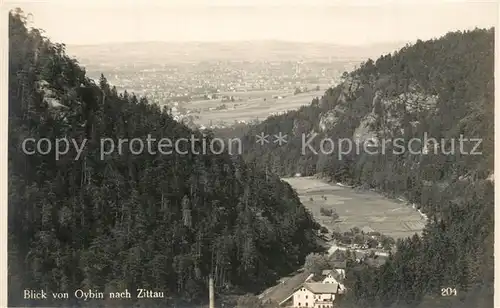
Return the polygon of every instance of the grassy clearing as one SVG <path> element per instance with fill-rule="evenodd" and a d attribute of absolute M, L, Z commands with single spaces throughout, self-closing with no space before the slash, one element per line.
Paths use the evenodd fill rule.
<path fill-rule="evenodd" d="M 287 93 L 272 91 L 244 92 L 227 93 L 227 95 L 233 95 L 242 99 L 242 101 L 228 102 L 221 102 L 220 99 L 195 101 L 183 104 L 183 107 L 187 109 L 200 109 L 199 118 L 194 121 L 198 124 L 209 125 L 211 120 L 213 124 L 223 122 L 231 125 L 235 121 L 249 121 L 257 119 L 263 120 L 274 113 L 285 112 L 283 111 L 297 109 L 304 105 L 309 105 L 314 97 L 320 97 L 324 94 L 324 90 L 313 91 L 296 95 L 292 93 Z M 215 108 L 225 103 L 227 108 L 222 110 L 208 110 L 211 108 Z M 273 98 L 274 95 L 286 96 L 283 99 Z"/>
<path fill-rule="evenodd" d="M 420 216 L 418 212 L 402 202 L 389 199 L 374 192 L 370 191 L 357 191 L 350 188 L 333 185 L 315 177 L 297 177 L 284 179 L 298 192 L 302 203 L 311 211 L 317 221 L 324 225 L 331 231 L 339 228 L 341 232 L 349 231 L 351 228 L 356 227 L 362 228 L 367 226 L 378 232 L 392 237 L 396 239 L 411 236 L 415 233 L 420 233 L 425 225 L 425 220 Z M 321 215 L 320 211 L 321 207 L 328 208 L 334 208 L 339 216 L 338 221 L 333 221 L 330 217 Z"/>

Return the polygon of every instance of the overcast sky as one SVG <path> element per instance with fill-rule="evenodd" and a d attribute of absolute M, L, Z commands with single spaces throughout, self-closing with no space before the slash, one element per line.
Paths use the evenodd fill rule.
<path fill-rule="evenodd" d="M 376 1 L 294 0 L 237 0 L 143 0 L 139 1 L 113 0 L 64 0 L 33 1 L 10 3 L 11 6 L 19 6 L 27 13 L 32 13 L 34 26 L 44 29 L 47 35 L 54 41 L 69 44 L 93 44 L 111 42 L 150 41 L 207 41 L 262 40 L 272 39 L 307 42 L 312 41 L 356 45 L 386 42 L 414 41 L 418 38 L 427 39 L 440 36 L 449 31 L 471 29 L 475 27 L 490 27 L 496 25 L 498 18 L 498 8 L 495 1 L 471 2 L 433 1 L 407 2 L 399 0 L 397 5 L 392 1 Z"/>

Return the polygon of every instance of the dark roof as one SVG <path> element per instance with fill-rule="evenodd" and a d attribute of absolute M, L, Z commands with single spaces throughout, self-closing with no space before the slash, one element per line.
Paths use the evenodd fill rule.
<path fill-rule="evenodd" d="M 264 301 L 270 300 L 278 303 L 285 299 L 292 293 L 300 286 L 304 283 L 305 279 L 311 274 L 308 272 L 302 272 L 287 279 L 284 283 L 280 283 L 266 290 L 262 296 L 262 300 Z"/>
<path fill-rule="evenodd" d="M 337 293 L 339 286 L 337 283 L 304 283 L 303 286 L 308 289 L 312 292 L 316 294 L 330 294 Z"/>

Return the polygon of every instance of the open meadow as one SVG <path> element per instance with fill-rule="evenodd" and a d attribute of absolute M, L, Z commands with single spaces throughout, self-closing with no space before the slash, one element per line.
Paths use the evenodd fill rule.
<path fill-rule="evenodd" d="M 188 103 L 184 103 L 183 107 L 187 109 L 195 109 L 200 111 L 196 115 L 200 118 L 195 120 L 196 124 L 208 126 L 207 125 L 223 122 L 228 124 L 232 124 L 236 121 L 251 121 L 256 119 L 262 120 L 276 113 L 297 109 L 304 105 L 309 105 L 314 98 L 323 96 L 325 89 L 318 91 L 312 91 L 295 95 L 291 93 L 280 91 L 260 91 L 220 93 L 219 95 L 233 96 L 237 98 L 234 102 L 228 101 L 222 103 L 220 99 L 192 101 Z M 226 108 L 218 110 L 216 108 L 224 104 Z"/>
<path fill-rule="evenodd" d="M 311 212 L 316 220 L 331 231 L 337 230 L 343 232 L 348 231 L 354 227 L 362 228 L 366 226 L 385 235 L 391 236 L 396 239 L 411 236 L 415 233 L 420 233 L 424 227 L 426 222 L 416 210 L 403 202 L 389 199 L 373 191 L 361 191 L 350 188 L 328 183 L 324 180 L 313 177 L 296 177 L 283 179 L 291 185 L 297 192 L 301 201 Z M 320 210 L 322 207 L 335 210 L 339 216 L 338 220 L 334 221 L 329 217 L 321 215 Z"/>

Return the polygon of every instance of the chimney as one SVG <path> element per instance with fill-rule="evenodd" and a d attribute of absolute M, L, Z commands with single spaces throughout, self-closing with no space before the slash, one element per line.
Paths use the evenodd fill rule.
<path fill-rule="evenodd" d="M 209 308 L 215 308 L 214 299 L 214 283 L 212 275 L 210 275 L 209 278 Z"/>

